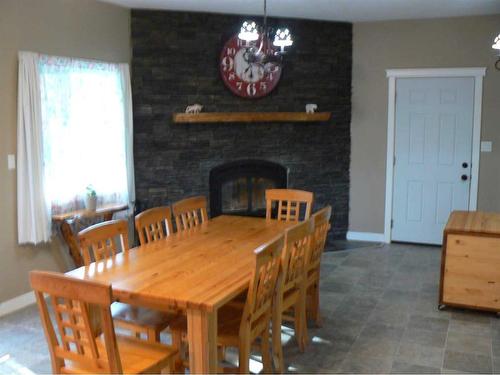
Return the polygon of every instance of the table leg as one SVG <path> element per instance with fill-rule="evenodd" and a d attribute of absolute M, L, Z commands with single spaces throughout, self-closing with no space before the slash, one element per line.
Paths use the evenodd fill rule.
<path fill-rule="evenodd" d="M 190 374 L 209 373 L 217 373 L 217 311 L 209 312 L 196 309 L 187 309 L 188 329 L 189 355 Z"/>
<path fill-rule="evenodd" d="M 70 255 L 73 259 L 74 263 L 77 268 L 83 266 L 84 264 L 76 238 L 70 225 L 67 221 L 63 220 L 60 227 L 61 232 L 62 236 L 66 243 L 68 247 Z"/>

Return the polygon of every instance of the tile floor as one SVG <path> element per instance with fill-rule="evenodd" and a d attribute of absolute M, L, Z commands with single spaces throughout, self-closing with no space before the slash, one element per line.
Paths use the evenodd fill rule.
<path fill-rule="evenodd" d="M 384 373 L 500 373 L 500 319 L 493 314 L 450 309 L 437 311 L 437 303 L 440 263 L 440 249 L 436 247 L 393 244 L 325 253 L 322 266 L 321 297 L 324 324 L 322 328 L 310 328 L 309 333 L 311 341 L 307 351 L 300 354 L 292 337 L 293 331 L 284 328 L 283 338 L 288 340 L 284 350 L 289 372 Z M 33 306 L 0 319 L 0 374 L 50 373 L 50 364 L 44 336 L 39 321 L 37 310 Z M 254 362 L 255 369 L 261 364 Z M 228 358 L 235 357 L 230 352 Z"/>

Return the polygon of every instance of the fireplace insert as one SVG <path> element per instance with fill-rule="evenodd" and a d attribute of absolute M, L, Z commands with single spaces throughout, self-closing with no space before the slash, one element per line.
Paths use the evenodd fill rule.
<path fill-rule="evenodd" d="M 285 167 L 277 163 L 263 160 L 241 160 L 223 164 L 212 169 L 209 176 L 210 200 L 210 209 L 211 217 L 215 217 L 223 214 L 242 215 L 246 216 L 265 217 L 266 204 L 265 199 L 265 190 L 272 188 L 286 188 L 288 171 Z"/>

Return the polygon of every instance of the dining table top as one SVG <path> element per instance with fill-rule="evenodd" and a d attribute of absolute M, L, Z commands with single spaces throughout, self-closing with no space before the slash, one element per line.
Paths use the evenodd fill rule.
<path fill-rule="evenodd" d="M 255 263 L 254 250 L 281 234 L 296 223 L 250 217 L 222 215 L 189 230 L 172 234 L 164 239 L 117 254 L 110 259 L 101 261 L 70 271 L 67 275 L 81 279 L 104 282 L 112 285 L 114 299 L 118 301 L 136 305 L 168 310 L 173 309 L 187 309 L 192 308 L 209 311 L 215 310 L 245 290 L 248 286 Z"/>

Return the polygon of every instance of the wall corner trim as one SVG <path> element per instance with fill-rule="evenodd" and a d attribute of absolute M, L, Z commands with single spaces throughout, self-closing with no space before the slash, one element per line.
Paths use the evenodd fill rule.
<path fill-rule="evenodd" d="M 359 232 L 349 231 L 348 230 L 346 237 L 348 240 L 365 241 L 382 242 L 386 242 L 385 239 L 384 233 Z"/>
<path fill-rule="evenodd" d="M 11 313 L 21 309 L 32 304 L 36 302 L 35 296 L 33 291 L 29 292 L 5 301 L 0 303 L 0 317 L 4 316 Z"/>

